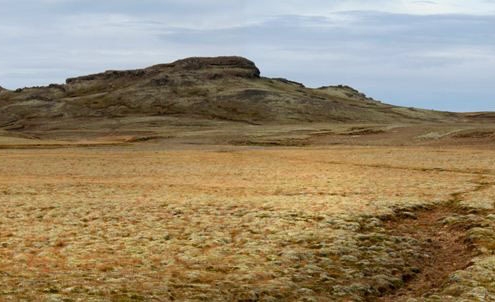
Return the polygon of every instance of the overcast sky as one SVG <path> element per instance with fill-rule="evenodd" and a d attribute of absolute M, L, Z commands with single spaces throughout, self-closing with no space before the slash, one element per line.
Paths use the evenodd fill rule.
<path fill-rule="evenodd" d="M 192 56 L 241 55 L 255 61 L 264 76 L 283 77 L 301 82 L 310 87 L 338 84 L 350 85 L 377 99 L 394 104 L 457 111 L 495 110 L 495 0 L 447 0 L 429 1 L 373 0 L 137 0 L 0 0 L 0 86 L 12 89 L 20 87 L 64 82 L 65 78 L 112 69 L 139 68 Z"/>

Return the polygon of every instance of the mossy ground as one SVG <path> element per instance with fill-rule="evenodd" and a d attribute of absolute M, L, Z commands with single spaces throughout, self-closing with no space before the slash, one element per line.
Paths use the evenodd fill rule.
<path fill-rule="evenodd" d="M 442 301 L 446 299 L 488 300 L 495 290 L 493 263 L 493 183 L 495 179 L 495 152 L 489 150 L 405 147 L 321 147 L 252 149 L 229 147 L 213 147 L 208 150 L 174 150 L 142 149 L 137 147 L 78 148 L 45 150 L 0 150 L 0 300 L 83 301 L 164 301 L 172 300 L 265 301 L 296 300 L 307 301 L 368 300 L 393 293 L 407 282 L 406 274 L 413 276 L 421 273 L 414 260 L 425 256 L 418 238 L 390 232 L 384 221 L 397 216 L 397 209 L 426 208 L 455 201 L 468 212 L 451 214 L 439 223 L 448 227 L 463 226 L 468 241 L 480 251 L 470 267 L 452 273 L 441 287 L 431 292 L 429 297 L 406 297 Z"/>

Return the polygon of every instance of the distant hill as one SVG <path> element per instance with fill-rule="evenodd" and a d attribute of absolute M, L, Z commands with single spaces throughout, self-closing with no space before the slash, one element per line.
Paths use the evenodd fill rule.
<path fill-rule="evenodd" d="M 469 118 L 460 114 L 394 106 L 374 100 L 348 86 L 329 86 L 316 89 L 308 88 L 299 83 L 284 79 L 273 79 L 260 76 L 260 71 L 253 62 L 241 57 L 216 57 L 214 58 L 189 58 L 171 63 L 152 66 L 144 69 L 121 71 L 108 71 L 101 73 L 67 79 L 65 85 L 53 84 L 46 87 L 38 87 L 19 89 L 12 91 L 0 88 L 0 128 L 8 130 L 34 129 L 39 126 L 62 121 L 66 122 L 75 121 L 83 127 L 86 120 L 110 120 L 123 117 L 168 116 L 178 118 L 232 121 L 253 124 L 282 124 L 324 122 L 335 123 L 425 123 L 449 122 Z"/>

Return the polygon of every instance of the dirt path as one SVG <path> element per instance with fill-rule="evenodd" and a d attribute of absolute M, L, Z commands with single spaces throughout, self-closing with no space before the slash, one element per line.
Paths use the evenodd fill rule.
<path fill-rule="evenodd" d="M 443 225 L 442 220 L 454 214 L 458 211 L 454 206 L 442 205 L 429 210 L 423 210 L 410 215 L 413 213 L 402 214 L 403 219 L 388 221 L 386 224 L 387 229 L 394 235 L 399 236 L 405 236 L 414 238 L 421 243 L 421 247 L 424 252 L 424 257 L 420 259 L 416 259 L 412 265 L 420 270 L 416 276 L 403 275 L 403 280 L 406 285 L 389 295 L 379 298 L 378 301 L 398 301 L 410 297 L 419 297 L 433 292 L 437 289 L 441 287 L 450 274 L 458 270 L 464 269 L 470 265 L 472 259 L 475 255 L 476 251 L 465 242 L 465 229 L 459 226 L 454 227 Z"/>
<path fill-rule="evenodd" d="M 478 253 L 474 246 L 466 240 L 468 230 L 474 226 L 466 224 L 450 225 L 443 223 L 444 219 L 452 216 L 468 214 L 466 209 L 460 208 L 460 203 L 466 194 L 483 190 L 495 185 L 482 176 L 477 182 L 477 186 L 473 189 L 468 191 L 452 193 L 450 201 L 430 209 L 413 212 L 398 212 L 396 218 L 386 222 L 386 228 L 392 235 L 410 237 L 416 239 L 421 245 L 421 249 L 426 257 L 414 260 L 413 266 L 419 268 L 419 273 L 413 276 L 403 275 L 404 286 L 385 296 L 378 298 L 377 301 L 401 301 L 411 297 L 420 297 L 437 292 L 445 283 L 453 272 L 467 268 L 472 264 L 472 260 Z"/>

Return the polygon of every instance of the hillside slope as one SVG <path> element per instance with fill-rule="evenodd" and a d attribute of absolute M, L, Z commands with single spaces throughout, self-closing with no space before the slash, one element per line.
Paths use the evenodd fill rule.
<path fill-rule="evenodd" d="M 319 89 L 306 88 L 301 84 L 283 79 L 272 79 L 260 77 L 260 72 L 253 62 L 240 57 L 218 57 L 216 58 L 189 58 L 169 64 L 156 65 L 145 69 L 122 71 L 107 71 L 103 73 L 67 79 L 64 85 L 53 84 L 46 87 L 25 88 L 14 91 L 0 90 L 0 127 L 13 130 L 30 128 L 63 120 L 76 120 L 83 124 L 85 120 L 106 119 L 135 116 L 169 116 L 234 121 L 256 124 L 313 122 L 376 123 L 407 122 L 433 122 L 452 121 L 460 118 L 456 114 L 392 106 L 373 100 L 346 86 L 323 87 Z"/>

